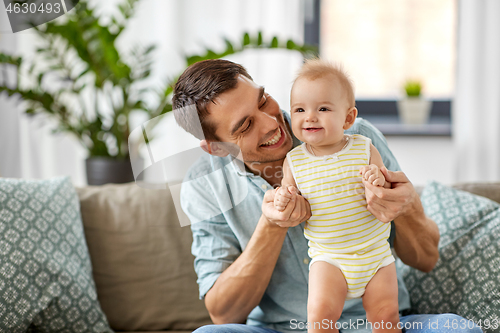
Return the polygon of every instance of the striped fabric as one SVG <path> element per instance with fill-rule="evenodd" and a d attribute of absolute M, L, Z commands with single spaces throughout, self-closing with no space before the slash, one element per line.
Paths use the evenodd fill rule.
<path fill-rule="evenodd" d="M 309 254 L 314 261 L 320 260 L 329 262 L 342 270 L 348 283 L 348 298 L 360 297 L 364 292 L 364 288 L 370 279 L 378 269 L 394 261 L 387 240 L 390 234 L 390 223 L 381 222 L 367 210 L 364 189 L 359 171 L 362 166 L 369 164 L 371 139 L 359 135 L 351 135 L 345 148 L 333 155 L 315 156 L 310 153 L 304 143 L 288 153 L 287 159 L 296 183 L 303 196 L 307 199 L 311 206 L 312 216 L 306 223 L 304 233 L 309 242 Z"/>

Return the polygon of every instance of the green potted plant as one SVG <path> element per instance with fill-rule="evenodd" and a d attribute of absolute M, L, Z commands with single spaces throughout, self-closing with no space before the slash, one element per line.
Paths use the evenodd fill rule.
<path fill-rule="evenodd" d="M 9 85 L 8 71 L 0 70 L 0 92 L 13 96 L 20 96 L 25 112 L 30 115 L 44 114 L 56 120 L 58 126 L 53 131 L 71 133 L 86 148 L 88 155 L 86 162 L 88 184 L 97 185 L 110 182 L 117 183 L 133 181 L 128 140 L 130 132 L 130 115 L 134 112 L 140 112 L 146 115 L 146 120 L 155 118 L 172 110 L 171 99 L 175 79 L 168 80 L 160 90 L 144 84 L 150 75 L 155 45 L 137 46 L 128 54 L 122 54 L 116 47 L 115 42 L 125 29 L 138 0 L 124 0 L 118 7 L 120 13 L 112 18 L 110 24 L 102 24 L 100 18 L 85 0 L 81 0 L 76 7 L 61 18 L 33 28 L 38 33 L 42 46 L 36 50 L 42 61 L 28 61 L 22 57 L 0 53 L 0 66 L 14 66 L 17 72 L 17 79 L 14 85 Z M 261 33 L 251 36 L 246 32 L 237 46 L 226 39 L 226 49 L 219 53 L 208 49 L 199 55 L 185 56 L 186 66 L 201 60 L 220 58 L 250 48 L 284 48 L 298 51 L 304 54 L 316 52 L 315 48 L 296 44 L 290 40 L 281 44 L 276 37 L 265 43 Z M 156 100 L 155 104 L 148 103 L 151 99 Z M 93 103 L 87 103 L 90 95 Z"/>
<path fill-rule="evenodd" d="M 405 98 L 398 101 L 398 112 L 401 121 L 406 124 L 424 124 L 428 122 L 432 105 L 432 102 L 423 98 L 421 94 L 422 90 L 422 83 L 418 80 L 407 80 L 404 85 L 405 94 Z"/>

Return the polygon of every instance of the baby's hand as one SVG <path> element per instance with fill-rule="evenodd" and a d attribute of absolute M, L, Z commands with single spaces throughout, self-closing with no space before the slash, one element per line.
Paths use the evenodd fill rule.
<path fill-rule="evenodd" d="M 386 181 L 384 176 L 377 165 L 373 164 L 370 165 L 361 167 L 360 169 L 360 173 L 365 180 L 375 186 L 379 186 L 383 187 L 385 185 Z"/>
<path fill-rule="evenodd" d="M 276 193 L 274 199 L 274 204 L 275 208 L 279 211 L 284 211 L 288 203 L 291 199 L 293 194 L 294 196 L 296 192 L 297 193 L 296 189 L 294 192 L 295 187 L 293 186 L 288 186 L 288 188 L 286 188 L 280 187 L 276 189 Z"/>

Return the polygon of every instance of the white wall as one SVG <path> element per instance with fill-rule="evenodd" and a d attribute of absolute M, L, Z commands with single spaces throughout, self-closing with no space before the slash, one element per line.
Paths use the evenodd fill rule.
<path fill-rule="evenodd" d="M 435 180 L 447 185 L 453 184 L 456 180 L 455 150 L 453 142 L 451 137 L 415 137 L 391 136 L 386 139 L 389 146 L 399 163 L 401 168 L 415 186 L 424 186 L 429 180 Z"/>

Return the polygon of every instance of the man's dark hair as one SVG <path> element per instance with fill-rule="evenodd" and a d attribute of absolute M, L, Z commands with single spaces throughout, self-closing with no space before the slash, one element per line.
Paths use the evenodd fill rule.
<path fill-rule="evenodd" d="M 188 132 L 192 134 L 200 140 L 205 139 L 211 141 L 220 141 L 215 134 L 215 126 L 208 121 L 208 117 L 209 113 L 207 108 L 208 104 L 214 101 L 219 95 L 236 87 L 238 75 L 241 75 L 253 80 L 244 67 L 230 61 L 219 59 L 199 61 L 188 67 L 180 76 L 175 86 L 172 100 L 174 116 L 178 124 Z M 196 105 L 196 113 L 189 109 L 191 105 Z M 202 132 L 201 132 L 198 124 L 201 124 Z"/>

